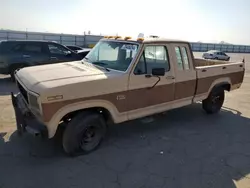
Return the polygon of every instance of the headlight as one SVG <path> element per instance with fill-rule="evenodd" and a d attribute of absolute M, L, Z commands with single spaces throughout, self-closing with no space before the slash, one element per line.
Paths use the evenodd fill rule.
<path fill-rule="evenodd" d="M 32 108 L 39 110 L 40 108 L 38 101 L 38 97 L 34 95 L 29 93 L 29 103 Z"/>

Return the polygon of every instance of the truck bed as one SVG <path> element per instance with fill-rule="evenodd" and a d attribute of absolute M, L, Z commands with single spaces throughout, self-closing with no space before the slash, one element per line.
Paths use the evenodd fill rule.
<path fill-rule="evenodd" d="M 212 60 L 194 59 L 194 64 L 197 76 L 197 82 L 196 95 L 200 95 L 204 94 L 208 95 L 210 91 L 217 83 L 221 84 L 222 83 L 226 83 L 230 84 L 229 90 L 238 89 L 243 81 L 245 68 L 245 63 L 243 62 L 228 62 L 222 61 Z"/>
<path fill-rule="evenodd" d="M 233 63 L 231 62 L 226 61 L 214 60 L 200 59 L 196 58 L 198 59 L 194 59 L 194 65 L 195 67 L 199 67 L 213 65 L 220 65 Z"/>

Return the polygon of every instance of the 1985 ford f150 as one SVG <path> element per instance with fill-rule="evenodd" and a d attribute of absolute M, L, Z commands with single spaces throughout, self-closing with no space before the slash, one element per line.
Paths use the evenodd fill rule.
<path fill-rule="evenodd" d="M 205 111 L 210 114 L 219 112 L 224 102 L 224 91 L 231 91 L 240 87 L 243 81 L 245 66 L 245 62 L 228 62 L 212 60 L 194 59 L 190 46 L 188 42 L 155 38 L 141 38 L 133 39 L 129 37 L 107 37 L 100 40 L 84 59 L 79 61 L 23 68 L 15 72 L 16 83 L 20 91 L 17 95 L 12 94 L 12 100 L 16 115 L 18 133 L 26 131 L 38 135 L 42 135 L 52 139 L 62 122 L 67 123 L 63 133 L 62 144 L 66 153 L 71 154 L 91 152 L 98 147 L 104 137 L 108 124 L 113 123 L 117 124 L 126 121 L 151 115 L 191 104 L 198 101 L 202 101 L 202 106 Z"/>

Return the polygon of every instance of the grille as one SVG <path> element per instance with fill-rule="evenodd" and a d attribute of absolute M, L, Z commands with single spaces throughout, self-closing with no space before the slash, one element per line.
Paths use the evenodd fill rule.
<path fill-rule="evenodd" d="M 25 99 L 27 103 L 29 103 L 28 98 L 27 92 L 17 80 L 17 85 L 20 92 Z"/>

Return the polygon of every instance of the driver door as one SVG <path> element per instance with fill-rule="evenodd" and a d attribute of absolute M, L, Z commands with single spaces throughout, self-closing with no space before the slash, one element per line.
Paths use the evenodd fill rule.
<path fill-rule="evenodd" d="M 170 62 L 168 52 L 168 45 L 161 45 L 163 44 L 156 45 L 151 45 L 145 45 L 143 51 L 140 56 L 136 65 L 130 74 L 128 98 L 129 98 L 128 111 L 128 118 L 133 119 L 161 112 L 166 110 L 171 107 L 169 103 L 174 100 L 174 85 L 175 81 L 174 72 L 170 67 Z M 159 77 L 160 79 L 159 83 L 155 87 L 151 87 L 158 81 L 158 77 L 153 77 L 151 73 L 153 68 L 165 68 L 165 75 Z"/>

